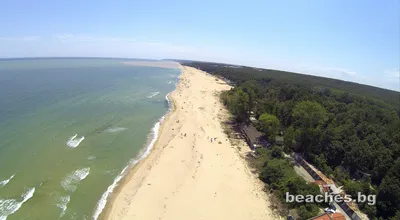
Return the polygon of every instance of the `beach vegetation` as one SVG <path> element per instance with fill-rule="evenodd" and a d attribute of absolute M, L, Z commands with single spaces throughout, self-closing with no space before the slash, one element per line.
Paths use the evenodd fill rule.
<path fill-rule="evenodd" d="M 315 196 L 320 194 L 320 190 L 318 185 L 312 183 L 308 183 L 296 174 L 291 163 L 287 160 L 283 158 L 283 153 L 281 147 L 275 146 L 269 149 L 262 148 L 257 150 L 257 152 L 260 156 L 256 158 L 258 164 L 264 164 L 259 169 L 259 178 L 266 183 L 268 188 L 280 201 L 286 205 L 287 209 L 296 209 L 301 219 L 307 219 L 318 214 L 320 206 L 325 204 L 295 203 L 286 203 L 285 196 L 288 191 L 292 195 L 311 195 Z"/>
<path fill-rule="evenodd" d="M 375 206 L 361 207 L 371 218 L 389 219 L 394 217 L 400 208 L 400 161 L 400 92 L 340 80 L 282 71 L 239 66 L 230 69 L 229 65 L 203 62 L 187 62 L 186 65 L 201 69 L 228 81 L 236 87 L 222 94 L 222 100 L 238 122 L 248 122 L 251 111 L 262 122 L 256 128 L 265 133 L 275 132 L 277 128 L 284 133 L 284 152 L 289 153 L 294 152 L 303 154 L 306 160 L 312 164 L 339 183 L 345 184 L 343 189 L 351 191 L 358 189 L 356 185 L 346 182 L 354 180 L 369 184 L 371 188 L 376 189 L 377 197 L 377 202 Z M 274 158 L 264 166 L 259 168 L 260 177 L 266 182 L 271 184 L 271 188 L 278 189 L 284 186 L 285 175 L 281 171 L 277 171 L 278 165 L 285 167 L 284 163 L 276 161 L 281 159 Z M 303 207 L 300 212 L 313 209 Z M 272 171 L 268 175 L 265 170 Z M 279 120 L 277 124 L 275 117 Z"/>
<path fill-rule="evenodd" d="M 275 141 L 275 138 L 278 133 L 279 129 L 279 125 L 280 123 L 277 117 L 274 115 L 267 113 L 262 113 L 264 114 L 260 115 L 259 120 L 260 126 L 262 130 L 265 134 L 267 138 L 267 140 L 271 142 Z"/>

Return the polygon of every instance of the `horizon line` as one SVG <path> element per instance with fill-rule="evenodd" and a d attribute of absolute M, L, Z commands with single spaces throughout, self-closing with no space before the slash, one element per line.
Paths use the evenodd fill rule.
<path fill-rule="evenodd" d="M 285 70 L 279 69 L 275 69 L 263 68 L 238 64 L 225 63 L 221 63 L 213 61 L 204 61 L 198 60 L 182 59 L 166 58 L 160 59 L 138 58 L 116 57 L 95 57 L 87 56 L 89 57 L 75 56 L 41 56 L 35 57 L 17 57 L 1 58 L 0 56 L 0 61 L 24 60 L 45 59 L 120 59 L 131 60 L 154 61 L 174 61 L 180 63 L 179 61 L 190 62 L 194 62 L 211 63 L 228 65 L 244 67 L 251 68 L 266 70 L 272 70 L 285 72 L 294 74 L 298 74 L 322 78 L 336 80 L 344 82 L 367 86 L 376 88 L 395 92 L 400 93 L 400 87 L 399 90 L 394 90 L 386 88 L 376 86 L 372 85 L 364 84 L 357 82 L 340 79 L 333 78 L 325 76 L 321 76 L 304 73 Z"/>

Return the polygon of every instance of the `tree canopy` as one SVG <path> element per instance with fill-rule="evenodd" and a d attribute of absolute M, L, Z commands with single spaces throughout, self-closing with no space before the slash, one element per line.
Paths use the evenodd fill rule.
<path fill-rule="evenodd" d="M 280 123 L 278 119 L 275 115 L 272 115 L 267 113 L 263 113 L 259 118 L 259 122 L 263 131 L 266 135 L 267 136 L 269 141 L 272 142 L 276 141 L 275 140 L 275 137 L 278 133 L 279 129 L 279 125 Z"/>
<path fill-rule="evenodd" d="M 370 217 L 377 216 L 386 219 L 393 218 L 396 214 L 396 210 L 400 210 L 399 204 L 400 198 L 400 176 L 395 174 L 400 172 L 398 159 L 400 155 L 400 93 L 374 87 L 339 80 L 280 71 L 222 64 L 198 62 L 188 62 L 184 65 L 196 67 L 227 80 L 236 86 L 222 95 L 225 104 L 238 121 L 248 121 L 249 114 L 252 110 L 263 125 L 259 127 L 265 132 L 275 131 L 277 123 L 285 131 L 284 138 L 285 149 L 303 153 L 307 160 L 329 175 L 343 183 L 347 178 L 365 181 L 378 190 L 378 201 L 376 207 L 367 207 Z M 353 185 L 346 185 L 351 192 Z M 268 169 L 275 170 L 274 165 Z"/>
<path fill-rule="evenodd" d="M 317 127 L 319 125 L 321 125 L 328 119 L 326 110 L 325 109 L 322 105 L 316 102 L 308 101 L 301 101 L 303 102 L 298 102 L 293 109 L 293 111 L 292 115 L 295 122 L 296 122 L 295 125 L 303 129 L 313 129 Z"/>

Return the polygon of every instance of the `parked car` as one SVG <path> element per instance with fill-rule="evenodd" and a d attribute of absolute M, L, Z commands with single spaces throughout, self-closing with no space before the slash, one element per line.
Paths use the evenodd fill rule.
<path fill-rule="evenodd" d="M 327 213 L 333 213 L 331 214 L 336 213 L 336 210 L 334 209 L 329 208 L 325 208 L 324 211 Z"/>

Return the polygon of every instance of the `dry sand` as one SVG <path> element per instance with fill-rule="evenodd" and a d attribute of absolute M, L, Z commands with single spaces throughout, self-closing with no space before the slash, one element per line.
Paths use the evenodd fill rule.
<path fill-rule="evenodd" d="M 257 178 L 251 173 L 244 160 L 240 155 L 236 146 L 232 146 L 223 130 L 221 122 L 228 114 L 220 102 L 217 93 L 221 91 L 230 89 L 230 86 L 206 73 L 190 67 L 182 67 L 182 72 L 177 89 L 169 95 L 174 105 L 174 110 L 170 112 L 161 126 L 159 133 L 159 138 L 151 154 L 134 168 L 125 179 L 107 206 L 103 218 L 115 220 L 127 219 L 154 220 L 215 220 L 224 220 L 279 219 L 270 208 L 268 198 L 262 190 L 263 186 Z M 210 138 L 216 138 L 211 143 Z"/>

